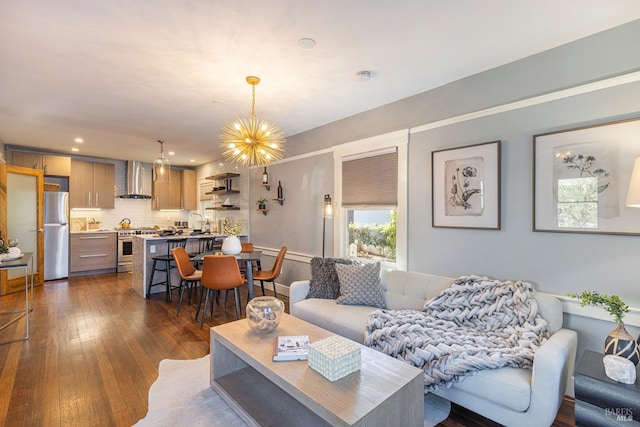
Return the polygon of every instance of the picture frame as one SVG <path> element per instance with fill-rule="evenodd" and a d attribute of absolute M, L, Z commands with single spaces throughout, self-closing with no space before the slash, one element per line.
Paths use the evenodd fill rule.
<path fill-rule="evenodd" d="M 640 117 L 631 119 L 610 122 L 533 135 L 533 231 L 546 232 L 627 235 L 640 235 L 640 209 L 625 206 L 627 192 L 635 158 L 640 156 Z"/>
<path fill-rule="evenodd" d="M 501 226 L 501 140 L 447 149 L 432 151 L 432 227 L 500 230 Z"/>

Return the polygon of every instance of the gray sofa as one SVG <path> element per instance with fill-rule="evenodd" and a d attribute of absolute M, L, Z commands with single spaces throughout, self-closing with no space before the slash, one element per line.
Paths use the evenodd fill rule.
<path fill-rule="evenodd" d="M 551 425 L 556 416 L 573 371 L 578 336 L 575 331 L 562 328 L 563 316 L 561 302 L 556 298 L 545 294 L 535 293 L 542 317 L 547 321 L 551 337 L 537 350 L 532 369 L 516 368 L 504 368 L 482 371 L 455 384 L 451 388 L 438 390 L 434 394 L 504 425 L 537 427 Z M 364 333 L 369 314 L 378 308 L 365 306 L 341 305 L 330 299 L 306 298 L 310 288 L 310 280 L 292 282 L 290 289 L 290 311 L 292 315 L 360 343 L 364 342 Z M 452 278 L 412 272 L 382 270 L 381 275 L 382 292 L 387 309 L 410 309 L 421 310 L 425 302 L 437 295 L 454 282 Z M 425 399 L 425 412 L 428 405 Z"/>

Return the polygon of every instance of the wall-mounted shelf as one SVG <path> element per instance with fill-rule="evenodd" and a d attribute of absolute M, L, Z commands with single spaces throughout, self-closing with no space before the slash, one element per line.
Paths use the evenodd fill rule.
<path fill-rule="evenodd" d="M 220 174 L 207 177 L 204 179 L 211 180 L 223 180 L 235 178 L 240 176 L 240 174 L 236 173 L 224 173 Z"/>
<path fill-rule="evenodd" d="M 266 188 L 267 191 L 270 191 L 270 188 L 271 184 L 261 184 L 262 186 Z"/>
<path fill-rule="evenodd" d="M 278 202 L 281 206 L 282 206 L 285 199 L 283 198 L 275 198 L 271 200 Z"/>
<path fill-rule="evenodd" d="M 264 216 L 265 215 L 266 216 L 269 210 L 265 208 L 266 209 L 256 209 L 256 211 L 262 212 Z"/>
<path fill-rule="evenodd" d="M 207 195 L 213 195 L 232 194 L 238 194 L 241 192 L 238 190 L 215 190 L 213 191 L 204 193 Z"/>
<path fill-rule="evenodd" d="M 232 207 L 209 207 L 205 209 L 207 210 L 240 210 L 240 207 L 236 206 Z"/>

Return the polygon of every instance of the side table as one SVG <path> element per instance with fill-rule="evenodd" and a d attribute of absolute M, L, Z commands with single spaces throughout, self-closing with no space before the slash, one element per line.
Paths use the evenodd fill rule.
<path fill-rule="evenodd" d="M 24 268 L 25 278 L 25 304 L 24 309 L 20 308 L 15 310 L 5 311 L 0 312 L 0 315 L 18 314 L 19 315 L 0 325 L 0 331 L 1 331 L 17 321 L 24 316 L 26 323 L 26 329 L 24 337 L 9 340 L 0 342 L 2 344 L 25 340 L 29 340 L 29 313 L 32 308 L 30 308 L 29 276 L 31 279 L 31 293 L 33 293 L 33 265 L 32 252 L 24 252 L 20 258 L 9 261 L 4 261 L 0 263 L 0 270 L 3 270 L 17 268 Z M 32 274 L 28 274 L 30 270 Z"/>
<path fill-rule="evenodd" d="M 637 378 L 635 384 L 626 384 L 615 381 L 606 376 L 603 360 L 604 354 L 586 350 L 574 372 L 575 390 L 575 418 L 576 426 L 640 426 L 640 370 L 637 366 Z"/>

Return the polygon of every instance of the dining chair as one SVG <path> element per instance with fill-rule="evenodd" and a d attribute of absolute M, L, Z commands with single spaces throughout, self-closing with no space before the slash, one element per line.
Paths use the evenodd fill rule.
<path fill-rule="evenodd" d="M 240 319 L 240 300 L 239 287 L 244 284 L 244 279 L 240 273 L 237 260 L 234 255 L 209 255 L 204 257 L 202 273 L 201 284 L 204 290 L 205 299 L 200 326 L 202 329 L 208 305 L 210 305 L 212 316 L 214 307 L 214 296 L 212 292 L 234 289 L 236 319 Z M 202 293 L 195 318 L 197 322 L 202 302 Z"/>
<path fill-rule="evenodd" d="M 177 311 L 177 317 L 179 315 L 184 294 L 185 288 L 187 288 L 189 293 L 189 304 L 191 304 L 192 293 L 194 288 L 197 289 L 197 284 L 201 281 L 202 275 L 202 270 L 197 270 L 191 261 L 189 255 L 184 248 L 178 247 L 171 250 L 181 281 L 179 288 L 180 290 L 180 296 Z"/>
<path fill-rule="evenodd" d="M 171 250 L 177 247 L 185 248 L 186 246 L 187 238 L 173 238 L 171 239 L 167 239 L 167 250 L 166 254 L 155 256 L 152 258 L 153 262 L 147 290 L 147 298 L 149 298 L 151 289 L 153 286 L 166 285 L 167 299 L 170 303 L 172 300 L 172 290 L 178 288 L 171 285 L 171 270 L 175 268 L 175 264 L 171 252 Z M 165 281 L 154 283 L 155 272 L 164 272 L 166 276 Z"/>
<path fill-rule="evenodd" d="M 276 258 L 272 269 L 267 271 L 263 270 L 258 270 L 254 271 L 253 276 L 253 280 L 260 280 L 263 296 L 265 293 L 264 282 L 271 282 L 273 286 L 274 297 L 277 297 L 276 289 L 275 280 L 280 274 L 282 269 L 282 265 L 288 248 L 283 246 L 280 250 Z M 248 284 L 251 286 L 254 284 Z"/>

